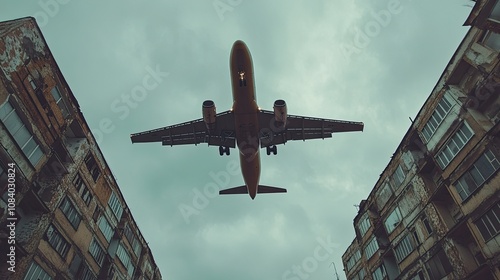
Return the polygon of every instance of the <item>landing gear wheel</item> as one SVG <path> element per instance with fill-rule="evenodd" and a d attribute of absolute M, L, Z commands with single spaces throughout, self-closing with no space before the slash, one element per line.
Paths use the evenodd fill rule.
<path fill-rule="evenodd" d="M 274 146 L 270 146 L 266 147 L 266 151 L 267 155 L 270 155 L 272 152 L 274 156 L 275 155 L 277 154 L 277 149 L 276 145 L 272 145 Z"/>
<path fill-rule="evenodd" d="M 271 149 L 274 155 L 277 155 L 277 146 L 275 145 L 273 145 Z"/>
<path fill-rule="evenodd" d="M 225 154 L 229 156 L 230 154 L 230 147 L 219 146 L 219 152 L 220 156 L 223 156 Z"/>

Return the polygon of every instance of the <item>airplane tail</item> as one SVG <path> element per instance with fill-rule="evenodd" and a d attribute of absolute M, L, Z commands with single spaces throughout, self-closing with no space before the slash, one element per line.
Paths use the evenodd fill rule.
<path fill-rule="evenodd" d="M 220 196 L 221 195 L 234 194 L 248 194 L 248 190 L 246 185 L 236 187 L 223 190 L 219 191 Z M 275 187 L 269 186 L 260 185 L 259 184 L 257 193 L 286 193 L 287 191 L 286 189 L 282 188 Z"/>

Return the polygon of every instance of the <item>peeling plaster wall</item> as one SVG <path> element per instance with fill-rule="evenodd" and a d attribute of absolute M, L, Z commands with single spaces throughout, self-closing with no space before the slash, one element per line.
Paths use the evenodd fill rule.
<path fill-rule="evenodd" d="M 2 40 L 0 40 L 0 66 L 7 78 L 12 81 L 11 75 L 10 74 L 18 70 L 26 61 L 39 57 L 43 57 L 48 53 L 43 38 L 35 30 L 37 29 L 33 23 L 24 22 L 12 25 L 6 30 L 0 26 L 2 30 Z M 28 49 L 30 53 L 25 52 Z"/>

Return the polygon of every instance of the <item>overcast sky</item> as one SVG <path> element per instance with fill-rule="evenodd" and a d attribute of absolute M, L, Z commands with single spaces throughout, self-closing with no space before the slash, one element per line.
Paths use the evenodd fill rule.
<path fill-rule="evenodd" d="M 353 219 L 357 212 L 355 205 L 367 197 L 410 125 L 409 117 L 414 118 L 433 88 L 468 29 L 462 26 L 474 2 L 465 0 L 301 1 L 227 0 L 193 1 L 134 1 L 130 0 L 88 1 L 61 0 L 19 1 L 1 0 L 0 21 L 35 15 L 46 40 L 97 139 L 108 163 L 165 279 L 181 280 L 200 279 L 276 279 L 336 279 L 331 262 L 335 263 L 340 279 L 345 279 L 341 257 L 354 238 Z M 284 99 L 288 104 L 288 113 L 365 122 L 365 132 L 334 135 L 332 139 L 290 143 L 278 148 L 278 156 L 261 156 L 261 184 L 288 188 L 288 194 L 258 195 L 253 202 L 248 195 L 206 197 L 214 184 L 226 188 L 242 185 L 237 152 L 220 158 L 217 147 L 195 146 L 163 147 L 159 144 L 131 144 L 129 134 L 200 118 L 202 101 L 213 99 L 219 112 L 229 110 L 232 102 L 229 74 L 229 54 L 233 42 L 239 39 L 245 41 L 253 57 L 257 99 L 260 107 L 270 110 L 275 99 Z M 141 86 L 148 76 L 153 77 L 145 94 L 132 96 L 131 92 Z M 100 127 L 100 122 L 111 123 L 110 127 Z"/>

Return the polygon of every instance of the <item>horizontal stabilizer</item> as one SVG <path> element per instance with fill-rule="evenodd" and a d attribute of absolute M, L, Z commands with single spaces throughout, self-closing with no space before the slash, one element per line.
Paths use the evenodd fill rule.
<path fill-rule="evenodd" d="M 220 196 L 221 195 L 232 194 L 248 194 L 248 189 L 246 185 L 236 187 L 223 190 L 219 191 Z M 273 187 L 269 186 L 259 185 L 258 188 L 258 192 L 256 193 L 285 193 L 288 191 L 287 190 L 283 188 Z"/>
<path fill-rule="evenodd" d="M 248 194 L 248 190 L 246 185 L 241 186 L 237 187 L 221 190 L 219 192 L 220 195 L 233 194 Z"/>
<path fill-rule="evenodd" d="M 258 192 L 256 193 L 286 193 L 287 191 L 287 190 L 283 188 L 273 187 L 269 186 L 259 185 L 258 188 Z"/>

